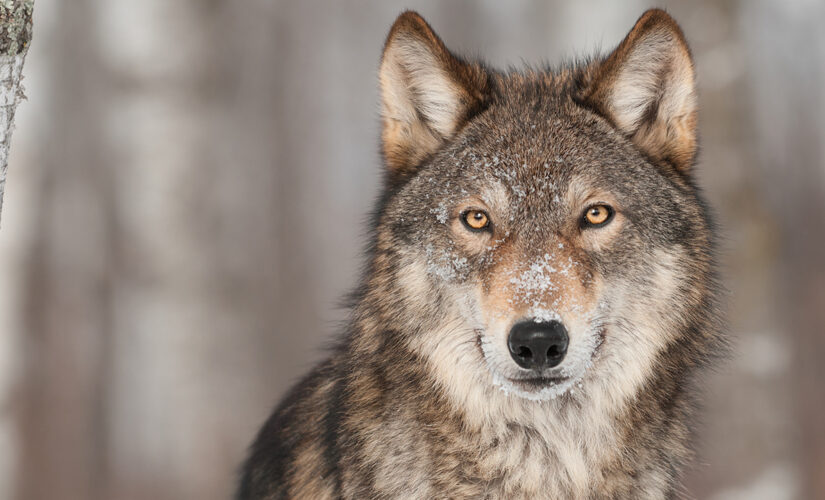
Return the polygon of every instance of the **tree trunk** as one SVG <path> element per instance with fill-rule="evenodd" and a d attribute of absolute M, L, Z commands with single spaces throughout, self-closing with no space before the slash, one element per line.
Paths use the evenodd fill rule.
<path fill-rule="evenodd" d="M 2 214 L 3 197 L 7 172 L 7 163 L 12 132 L 14 127 L 14 117 L 19 99 L 24 98 L 22 86 L 20 84 L 24 60 L 32 37 L 32 15 L 34 0 L 5 0 L 0 3 L 0 218 Z"/>

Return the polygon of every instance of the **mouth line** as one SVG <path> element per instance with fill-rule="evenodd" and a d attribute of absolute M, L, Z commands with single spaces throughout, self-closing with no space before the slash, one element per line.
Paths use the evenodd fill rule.
<path fill-rule="evenodd" d="M 555 377 L 551 376 L 538 376 L 540 377 L 522 378 L 517 379 L 513 378 L 507 378 L 508 382 L 520 386 L 531 389 L 540 389 L 546 387 L 551 387 L 555 385 L 558 385 L 569 380 L 569 377 L 559 376 Z"/>

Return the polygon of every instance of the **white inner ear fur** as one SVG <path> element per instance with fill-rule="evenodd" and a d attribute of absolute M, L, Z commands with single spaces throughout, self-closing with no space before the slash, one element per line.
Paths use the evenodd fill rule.
<path fill-rule="evenodd" d="M 414 38 L 400 36 L 392 42 L 385 55 L 380 72 L 384 113 L 386 118 L 413 125 L 422 115 L 430 127 L 444 138 L 450 137 L 454 132 L 462 111 L 461 90 L 442 67 L 436 57 L 425 44 Z"/>
<path fill-rule="evenodd" d="M 689 56 L 670 32 L 661 29 L 648 34 L 634 46 L 622 65 L 609 98 L 611 111 L 618 127 L 623 130 L 633 132 L 639 128 L 646 112 L 652 104 L 658 102 L 657 121 L 668 123 L 688 116 L 696 109 L 696 103 L 693 68 Z"/>

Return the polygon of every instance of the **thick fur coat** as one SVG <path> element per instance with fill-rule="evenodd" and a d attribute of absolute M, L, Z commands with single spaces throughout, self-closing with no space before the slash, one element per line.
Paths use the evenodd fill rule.
<path fill-rule="evenodd" d="M 407 11 L 394 23 L 385 45 L 380 69 L 386 182 L 375 214 L 366 269 L 353 301 L 348 329 L 328 357 L 287 395 L 261 430 L 245 463 L 238 494 L 241 499 L 310 498 L 486 498 L 661 499 L 675 496 L 682 471 L 689 460 L 696 374 L 724 347 L 718 326 L 711 222 L 692 173 L 697 149 L 695 75 L 691 55 L 679 26 L 664 11 L 650 10 L 641 17 L 622 43 L 608 56 L 558 67 L 502 73 L 452 55 L 420 15 Z M 523 323 L 561 332 L 540 365 L 526 346 L 514 344 L 515 325 Z"/>

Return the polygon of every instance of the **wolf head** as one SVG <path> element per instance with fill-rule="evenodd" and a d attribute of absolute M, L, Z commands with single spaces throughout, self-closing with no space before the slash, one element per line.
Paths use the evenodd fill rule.
<path fill-rule="evenodd" d="M 680 371 L 702 359 L 704 328 L 713 304 L 710 224 L 691 176 L 697 148 L 695 76 L 691 55 L 679 26 L 663 11 L 652 10 L 644 14 L 621 43 L 609 56 L 560 68 L 501 73 L 454 56 L 420 16 L 406 11 L 394 24 L 387 39 L 380 68 L 383 125 L 382 142 L 387 184 L 375 231 L 375 250 L 364 303 L 385 311 L 385 319 L 403 333 L 401 341 L 424 360 L 442 387 L 465 404 L 485 405 L 485 398 L 502 396 L 532 402 L 597 392 L 615 401 L 633 395 L 657 373 Z"/>

